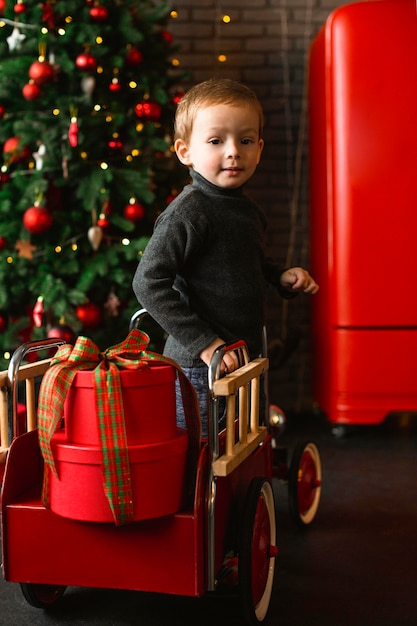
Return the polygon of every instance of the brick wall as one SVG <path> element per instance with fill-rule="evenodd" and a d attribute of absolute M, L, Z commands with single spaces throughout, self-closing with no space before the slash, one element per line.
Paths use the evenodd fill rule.
<path fill-rule="evenodd" d="M 191 72 L 190 80 L 184 83 L 184 88 L 213 76 L 228 77 L 246 83 L 255 90 L 263 105 L 266 117 L 265 138 L 266 144 L 261 163 L 247 190 L 265 209 L 270 223 L 269 238 L 269 251 L 284 265 L 298 265 L 309 266 L 309 244 L 306 121 L 307 102 L 305 90 L 306 62 L 310 42 L 332 10 L 345 3 L 332 0 L 176 0 L 169 5 L 179 14 L 170 21 L 170 29 L 179 48 L 177 55 L 182 69 Z M 294 412 L 309 409 L 313 402 L 310 386 L 309 304 L 310 298 L 302 295 L 290 302 L 284 302 L 274 294 L 268 300 L 267 321 L 271 360 L 270 383 L 271 400 L 281 405 L 284 410 Z M 222 21 L 222 15 L 229 15 L 232 20 L 227 24 Z M 218 62 L 219 53 L 227 56 L 226 62 Z"/>

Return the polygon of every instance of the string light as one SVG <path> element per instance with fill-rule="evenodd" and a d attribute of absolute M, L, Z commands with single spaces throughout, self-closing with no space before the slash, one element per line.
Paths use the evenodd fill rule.
<path fill-rule="evenodd" d="M 228 25 L 231 21 L 231 16 L 223 11 L 222 9 L 220 0 L 217 0 L 216 5 L 215 28 L 215 51 L 216 57 L 218 62 L 223 64 L 227 62 L 227 56 L 222 49 L 222 45 L 221 41 L 222 37 L 222 25 Z"/>
<path fill-rule="evenodd" d="M 226 63 L 228 59 L 227 55 L 221 48 L 221 39 L 222 35 L 221 30 L 222 25 L 227 25 L 231 23 L 232 19 L 231 15 L 223 11 L 220 0 L 216 0 L 215 21 L 215 57 L 218 63 Z M 169 16 L 173 19 L 179 19 L 179 14 L 176 9 L 172 9 Z M 171 60 L 171 64 L 175 67 L 181 66 L 181 59 L 175 58 Z"/>

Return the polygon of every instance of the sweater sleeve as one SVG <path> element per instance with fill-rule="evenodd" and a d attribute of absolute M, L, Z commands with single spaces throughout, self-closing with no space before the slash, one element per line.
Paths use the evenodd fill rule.
<path fill-rule="evenodd" d="M 192 263 L 193 258 L 202 248 L 204 236 L 204 225 L 197 225 L 181 216 L 181 219 L 170 211 L 162 214 L 140 261 L 133 279 L 133 289 L 139 302 L 165 331 L 181 344 L 192 358 L 196 358 L 204 348 L 217 338 L 217 333 L 197 314 L 190 309 L 187 301 L 174 286 L 185 264 Z"/>
<path fill-rule="evenodd" d="M 265 257 L 263 264 L 263 273 L 267 282 L 268 283 L 278 290 L 279 294 L 285 299 L 291 299 L 297 296 L 299 294 L 296 292 L 292 292 L 287 289 L 281 284 L 280 280 L 281 274 L 287 269 L 282 267 L 269 257 Z"/>

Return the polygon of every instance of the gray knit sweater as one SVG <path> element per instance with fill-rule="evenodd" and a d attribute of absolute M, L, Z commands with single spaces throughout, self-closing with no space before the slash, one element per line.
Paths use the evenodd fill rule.
<path fill-rule="evenodd" d="M 153 234 L 140 261 L 133 280 L 133 289 L 140 303 L 169 335 L 164 352 L 182 367 L 199 366 L 203 364 L 197 355 L 218 336 L 226 342 L 242 339 L 246 340 L 252 358 L 260 354 L 262 346 L 262 330 L 264 315 L 264 293 L 267 282 L 274 285 L 284 297 L 293 297 L 291 293 L 280 287 L 279 277 L 283 270 L 264 256 L 264 236 L 266 221 L 262 212 L 243 192 L 242 188 L 231 190 L 223 189 L 213 185 L 196 172 L 191 171 L 193 183 L 187 186 L 158 218 Z"/>

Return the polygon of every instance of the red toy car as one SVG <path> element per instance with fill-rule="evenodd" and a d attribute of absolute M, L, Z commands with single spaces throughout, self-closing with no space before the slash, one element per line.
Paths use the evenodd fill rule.
<path fill-rule="evenodd" d="M 20 583 L 25 597 L 31 605 L 42 608 L 58 601 L 67 586 L 80 586 L 148 591 L 197 597 L 225 585 L 236 584 L 246 624 L 258 624 L 265 619 L 270 604 L 277 546 L 273 476 L 289 481 L 291 510 L 300 525 L 311 524 L 319 504 L 321 485 L 321 464 L 317 446 L 310 441 L 297 447 L 290 468 L 284 462 L 274 469 L 273 464 L 277 449 L 270 426 L 259 424 L 259 389 L 261 378 L 269 366 L 266 357 L 249 361 L 243 341 L 217 350 L 210 367 L 208 386 L 211 399 L 208 439 L 199 442 L 192 476 L 187 455 L 191 444 L 187 431 L 160 424 L 157 407 L 171 393 L 169 382 L 166 388 L 155 386 L 145 420 L 154 426 L 154 433 L 138 434 L 127 426 L 133 495 L 133 522 L 118 524 L 108 515 L 100 482 L 97 442 L 93 431 L 83 432 L 83 426 L 69 423 L 69 409 L 51 440 L 58 472 L 54 477 L 48 505 L 43 504 L 44 459 L 41 452 L 36 421 L 34 378 L 49 370 L 49 360 L 19 366 L 27 352 L 59 344 L 55 339 L 25 344 L 13 355 L 8 375 L 0 374 L 0 382 L 9 387 L 17 407 L 17 381 L 26 379 L 29 432 L 21 434 L 15 430 L 7 457 L 1 496 L 2 513 L 3 571 L 5 580 Z M 220 377 L 220 364 L 225 350 L 237 350 L 243 366 L 224 377 Z M 219 433 L 217 401 L 220 396 L 227 398 L 226 428 Z M 85 409 L 82 417 L 96 419 L 92 411 Z M 274 410 L 275 423 L 283 417 L 278 410 Z M 80 407 L 71 414 L 76 421 L 80 416 Z M 153 435 L 162 437 L 161 441 L 150 441 Z M 152 405 L 157 418 L 153 421 Z"/>

